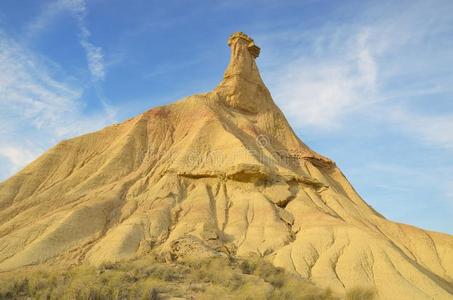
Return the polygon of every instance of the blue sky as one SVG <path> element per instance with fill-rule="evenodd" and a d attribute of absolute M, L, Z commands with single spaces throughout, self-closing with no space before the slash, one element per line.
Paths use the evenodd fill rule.
<path fill-rule="evenodd" d="M 276 102 L 283 110 L 300 137 L 315 150 L 335 160 L 340 167 L 366 201 L 390 219 L 433 230 L 453 233 L 453 50 L 453 0 L 416 1 L 332 1 L 312 0 L 284 1 L 270 0 L 180 1 L 58 0 L 43 1 L 25 0 L 1 0 L 0 5 L 0 181 L 7 178 L 60 140 L 98 129 L 134 116 L 154 106 L 168 103 L 188 95 L 211 90 L 221 79 L 229 57 L 226 41 L 229 33 L 243 31 L 251 35 L 262 49 L 258 62 L 262 75 Z"/>

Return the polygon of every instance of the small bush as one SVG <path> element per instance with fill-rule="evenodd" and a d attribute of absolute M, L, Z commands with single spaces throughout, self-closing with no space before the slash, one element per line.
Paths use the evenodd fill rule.
<path fill-rule="evenodd" d="M 173 281 L 179 279 L 182 275 L 176 270 L 165 265 L 159 264 L 153 264 L 155 265 L 148 266 L 144 268 L 139 269 L 139 274 L 140 274 L 145 277 L 152 277 L 161 279 L 165 281 Z"/>
<path fill-rule="evenodd" d="M 148 293 L 148 295 L 147 300 L 157 300 L 159 299 L 159 295 L 157 289 L 153 288 L 151 288 Z"/>
<path fill-rule="evenodd" d="M 274 266 L 270 263 L 266 261 L 262 260 L 259 260 L 256 264 L 255 269 L 252 274 L 256 275 L 260 277 L 274 286 L 274 287 L 279 288 L 283 287 L 288 276 L 287 275 L 283 269 Z"/>
<path fill-rule="evenodd" d="M 194 261 L 192 260 L 186 262 L 192 269 L 189 277 L 192 281 L 199 282 L 211 283 L 217 285 L 222 285 L 233 290 L 241 286 L 243 283 L 241 275 L 237 271 L 233 269 L 233 262 L 225 258 L 211 258 Z"/>
<path fill-rule="evenodd" d="M 374 289 L 369 288 L 358 287 L 347 290 L 345 297 L 346 300 L 371 300 L 375 298 L 375 293 Z"/>
<path fill-rule="evenodd" d="M 103 272 L 107 270 L 113 270 L 118 268 L 119 266 L 119 264 L 117 263 L 105 262 L 107 263 L 102 263 L 102 264 L 98 266 L 98 270 L 101 270 L 99 271 Z"/>
<path fill-rule="evenodd" d="M 256 268 L 256 263 L 253 261 L 249 260 L 245 260 L 240 262 L 239 266 L 242 272 L 242 273 L 247 274 L 253 274 Z"/>

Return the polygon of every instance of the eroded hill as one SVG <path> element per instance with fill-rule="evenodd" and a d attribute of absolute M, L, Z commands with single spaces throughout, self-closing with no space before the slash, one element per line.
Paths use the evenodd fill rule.
<path fill-rule="evenodd" d="M 87 135 L 61 142 L 14 176 L 0 184 L 0 270 L 10 270 L 33 264 L 100 264 L 140 257 L 152 251 L 159 253 L 168 260 L 221 256 L 262 256 L 274 264 L 340 294 L 347 288 L 360 286 L 375 288 L 380 299 L 451 299 L 453 291 L 453 236 L 427 231 L 387 220 L 364 202 L 333 162 L 310 149 L 294 133 L 283 114 L 273 101 L 259 74 L 255 60 L 260 50 L 249 37 L 240 32 L 230 36 L 231 59 L 223 80 L 212 92 L 191 96 L 169 105 L 155 108 L 124 122 Z"/>

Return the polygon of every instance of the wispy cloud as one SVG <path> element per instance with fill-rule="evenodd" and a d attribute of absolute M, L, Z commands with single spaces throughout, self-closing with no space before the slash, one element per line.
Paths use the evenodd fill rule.
<path fill-rule="evenodd" d="M 88 67 L 94 81 L 103 80 L 105 77 L 105 67 L 103 49 L 90 41 L 91 33 L 86 23 L 87 7 L 85 0 L 56 0 L 45 6 L 41 13 L 28 27 L 26 35 L 30 38 L 39 34 L 39 32 L 46 30 L 58 17 L 65 13 L 70 13 L 75 19 L 79 30 L 80 46 L 84 49 L 86 56 Z"/>
<path fill-rule="evenodd" d="M 33 38 L 36 35 L 45 30 L 59 17 L 64 13 L 69 11 L 76 12 L 81 12 L 85 11 L 85 2 L 82 0 L 58 0 L 47 3 L 44 8 L 37 17 L 30 22 L 28 26 L 25 34 L 27 39 Z"/>
<path fill-rule="evenodd" d="M 99 112 L 88 115 L 84 113 L 85 104 L 82 98 L 83 89 L 58 73 L 59 80 L 46 60 L 28 50 L 15 40 L 0 31 L 0 115 L 2 122 L 0 129 L 0 155 L 9 162 L 8 165 L 2 164 L 0 176 L 5 176 L 22 167 L 51 145 L 61 139 L 99 128 L 110 122 L 110 114 L 103 112 Z"/>
<path fill-rule="evenodd" d="M 104 79 L 105 75 L 105 70 L 103 61 L 103 57 L 102 48 L 98 47 L 95 46 L 86 40 L 85 39 L 81 41 L 81 44 L 85 50 L 88 62 L 89 69 L 91 73 L 94 80 L 100 80 Z"/>
<path fill-rule="evenodd" d="M 106 74 L 102 47 L 97 46 L 90 41 L 91 33 L 86 24 L 87 7 L 84 0 L 57 0 L 45 5 L 41 13 L 29 24 L 24 35 L 19 41 L 0 30 L 0 116 L 2 120 L 0 127 L 0 157 L 3 161 L 0 172 L 0 179 L 11 174 L 24 166 L 50 146 L 62 139 L 97 129 L 113 121 L 116 116 L 116 109 L 109 104 L 98 82 L 104 80 Z M 50 27 L 65 13 L 73 16 L 79 30 L 78 35 L 80 45 L 84 50 L 95 93 L 102 106 L 103 111 L 85 113 L 86 102 L 82 99 L 85 87 L 71 79 L 62 72 L 55 72 L 55 65 L 51 60 L 42 58 L 27 48 L 26 44 L 38 37 L 40 33 Z"/>
<path fill-rule="evenodd" d="M 425 115 L 418 113 L 412 112 L 406 108 L 392 107 L 392 109 L 387 111 L 387 115 L 389 120 L 399 125 L 411 135 L 423 140 L 428 144 L 438 146 L 446 149 L 453 150 L 453 115 L 452 113 L 445 115 Z"/>
<path fill-rule="evenodd" d="M 286 43 L 289 50 L 283 53 L 276 51 L 270 59 L 279 66 L 267 66 L 273 75 L 269 79 L 275 98 L 298 127 L 309 127 L 318 130 L 329 130 L 350 124 L 351 117 L 358 114 L 379 122 L 408 132 L 426 142 L 451 149 L 453 137 L 453 112 L 444 112 L 444 116 L 430 115 L 413 108 L 412 99 L 428 95 L 435 96 L 440 93 L 448 93 L 453 97 L 453 78 L 445 66 L 453 64 L 453 54 L 448 49 L 453 43 L 446 37 L 451 36 L 453 21 L 449 13 L 453 7 L 452 1 L 407 1 L 399 5 L 380 5 L 363 12 L 362 18 L 341 24 L 331 23 L 317 29 L 277 32 L 263 40 L 267 43 L 282 46 L 281 42 Z"/>
<path fill-rule="evenodd" d="M 77 109 L 74 105 L 76 99 L 80 97 L 81 91 L 52 78 L 48 69 L 44 67 L 41 59 L 25 49 L 12 39 L 0 32 L 0 88 L 0 107 L 3 115 L 10 116 L 15 115 L 22 116 L 30 121 L 34 127 L 41 128 L 53 123 L 62 115 L 70 113 Z"/>
<path fill-rule="evenodd" d="M 102 48 L 97 46 L 90 42 L 91 33 L 86 24 L 85 18 L 87 13 L 86 4 L 84 0 L 76 0 L 77 5 L 70 5 L 69 7 L 76 16 L 77 22 L 80 32 L 80 45 L 84 48 L 86 55 L 90 72 L 94 81 L 101 80 L 105 79 L 105 72 L 104 57 Z"/>
<path fill-rule="evenodd" d="M 23 147 L 19 146 L 20 147 L 14 146 L 9 145 L 7 146 L 0 146 L 0 155 L 7 159 L 11 165 L 10 169 L 6 170 L 0 171 L 0 178 L 5 175 L 9 172 L 14 172 L 19 170 L 23 166 L 31 162 L 36 157 L 37 153 L 34 151 L 28 150 Z"/>
<path fill-rule="evenodd" d="M 281 99 L 283 107 L 296 122 L 299 126 L 334 127 L 338 125 L 342 117 L 366 103 L 371 103 L 375 97 L 377 65 L 368 45 L 368 30 L 364 28 L 351 38 L 346 38 L 341 48 L 331 42 L 333 35 L 323 40 L 314 40 L 314 47 L 322 47 L 325 51 L 332 47 L 336 54 L 332 56 L 325 56 L 321 54 L 315 54 L 311 56 L 303 56 L 297 57 L 277 72 L 271 82 L 276 99 Z"/>

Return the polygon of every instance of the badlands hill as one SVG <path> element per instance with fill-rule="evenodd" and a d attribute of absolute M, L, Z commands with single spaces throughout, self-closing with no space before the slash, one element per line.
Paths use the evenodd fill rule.
<path fill-rule="evenodd" d="M 121 124 L 110 126 L 100 131 L 61 142 L 11 178 L 0 184 L 0 272 L 35 264 L 98 264 L 135 258 L 154 251 L 171 260 L 193 257 L 262 255 L 275 265 L 297 274 L 323 287 L 329 287 L 341 294 L 346 288 L 358 286 L 374 287 L 380 299 L 453 299 L 453 237 L 389 221 L 370 207 L 356 192 L 333 161 L 314 152 L 297 137 L 280 110 L 274 103 L 260 76 L 255 60 L 260 50 L 249 37 L 240 32 L 230 36 L 231 59 L 223 80 L 213 91 L 188 97 L 172 104 L 154 108 Z"/>

